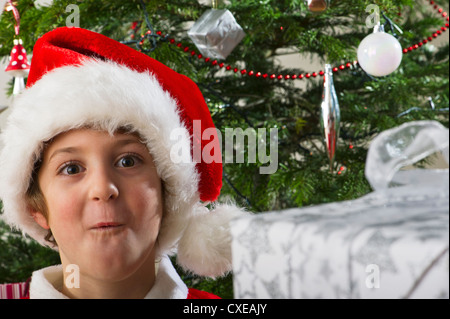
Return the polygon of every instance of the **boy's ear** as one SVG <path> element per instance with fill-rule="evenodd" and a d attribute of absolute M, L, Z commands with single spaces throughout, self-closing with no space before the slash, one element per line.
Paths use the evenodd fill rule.
<path fill-rule="evenodd" d="M 50 227 L 48 224 L 46 217 L 40 212 L 37 211 L 32 208 L 29 208 L 29 211 L 34 220 L 43 228 L 48 230 Z"/>

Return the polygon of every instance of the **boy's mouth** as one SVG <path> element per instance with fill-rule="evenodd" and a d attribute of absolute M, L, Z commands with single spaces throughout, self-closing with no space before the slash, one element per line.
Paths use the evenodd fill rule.
<path fill-rule="evenodd" d="M 90 228 L 93 230 L 106 230 L 119 228 L 124 226 L 124 224 L 117 222 L 101 222 L 96 224 L 92 227 Z"/>

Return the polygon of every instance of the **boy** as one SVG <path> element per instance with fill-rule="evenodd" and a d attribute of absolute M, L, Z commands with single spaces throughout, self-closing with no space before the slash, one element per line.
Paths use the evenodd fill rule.
<path fill-rule="evenodd" d="M 228 221 L 244 212 L 232 205 L 219 205 L 211 212 L 204 204 L 216 200 L 221 190 L 222 164 L 213 160 L 217 154 L 204 153 L 198 164 L 190 158 L 194 148 L 219 151 L 217 135 L 197 136 L 192 129 L 194 120 L 200 121 L 203 130 L 214 127 L 209 111 L 199 90 L 192 81 L 145 55 L 100 34 L 78 28 L 59 28 L 46 34 L 38 40 L 33 50 L 33 60 L 26 89 L 16 101 L 2 134 L 4 146 L 0 155 L 0 193 L 6 222 L 43 244 L 58 250 L 63 264 L 34 272 L 30 286 L 30 298 L 210 298 L 216 296 L 187 288 L 175 271 L 167 256 L 176 253 L 178 264 L 197 275 L 214 277 L 222 275 L 231 269 L 231 251 Z M 191 154 L 183 154 L 183 161 L 171 161 L 175 149 L 189 149 Z M 72 281 L 73 270 L 79 277 L 79 283 Z M 175 130 L 179 137 L 173 140 Z"/>

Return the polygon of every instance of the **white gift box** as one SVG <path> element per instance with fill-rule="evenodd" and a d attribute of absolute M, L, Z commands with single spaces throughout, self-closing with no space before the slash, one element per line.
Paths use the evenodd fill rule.
<path fill-rule="evenodd" d="M 449 298 L 449 179 L 448 170 L 418 170 L 400 171 L 401 167 L 417 161 L 437 151 L 441 151 L 448 162 L 448 130 L 436 122 L 424 121 L 409 123 L 382 133 L 371 144 L 366 165 L 366 176 L 373 187 L 374 192 L 355 200 L 253 215 L 231 221 L 234 285 L 235 298 Z"/>
<path fill-rule="evenodd" d="M 195 44 L 201 53 L 203 55 L 210 58 L 219 59 L 226 59 L 226 58 L 243 38 L 245 34 L 242 28 L 236 21 L 232 13 L 228 10 L 209 9 L 199 18 L 188 32 L 188 35 Z"/>

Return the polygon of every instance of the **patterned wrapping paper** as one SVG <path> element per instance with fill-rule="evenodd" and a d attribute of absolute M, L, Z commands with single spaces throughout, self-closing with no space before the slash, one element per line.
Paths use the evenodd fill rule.
<path fill-rule="evenodd" d="M 367 195 L 355 200 L 253 215 L 231 221 L 234 285 L 235 298 L 410 298 L 449 298 L 449 170 L 412 170 L 394 174 L 384 174 L 394 181 L 407 181 L 406 185 L 387 188 L 379 188 Z M 448 156 L 448 130 L 439 128 L 439 135 L 446 134 L 447 141 L 436 146 L 441 150 L 444 144 Z M 394 152 L 400 157 L 407 159 L 402 152 Z M 423 146 L 423 136 L 419 138 L 419 145 Z"/>
<path fill-rule="evenodd" d="M 0 284 L 0 299 L 25 299 L 27 298 L 29 282 L 22 282 L 20 283 Z"/>
<path fill-rule="evenodd" d="M 406 187 L 382 194 L 375 192 L 357 200 L 305 208 L 256 215 L 233 221 L 231 226 L 233 237 L 232 249 L 233 255 L 234 287 L 235 298 L 449 298 L 449 211 L 448 188 L 439 190 L 413 187 Z"/>

